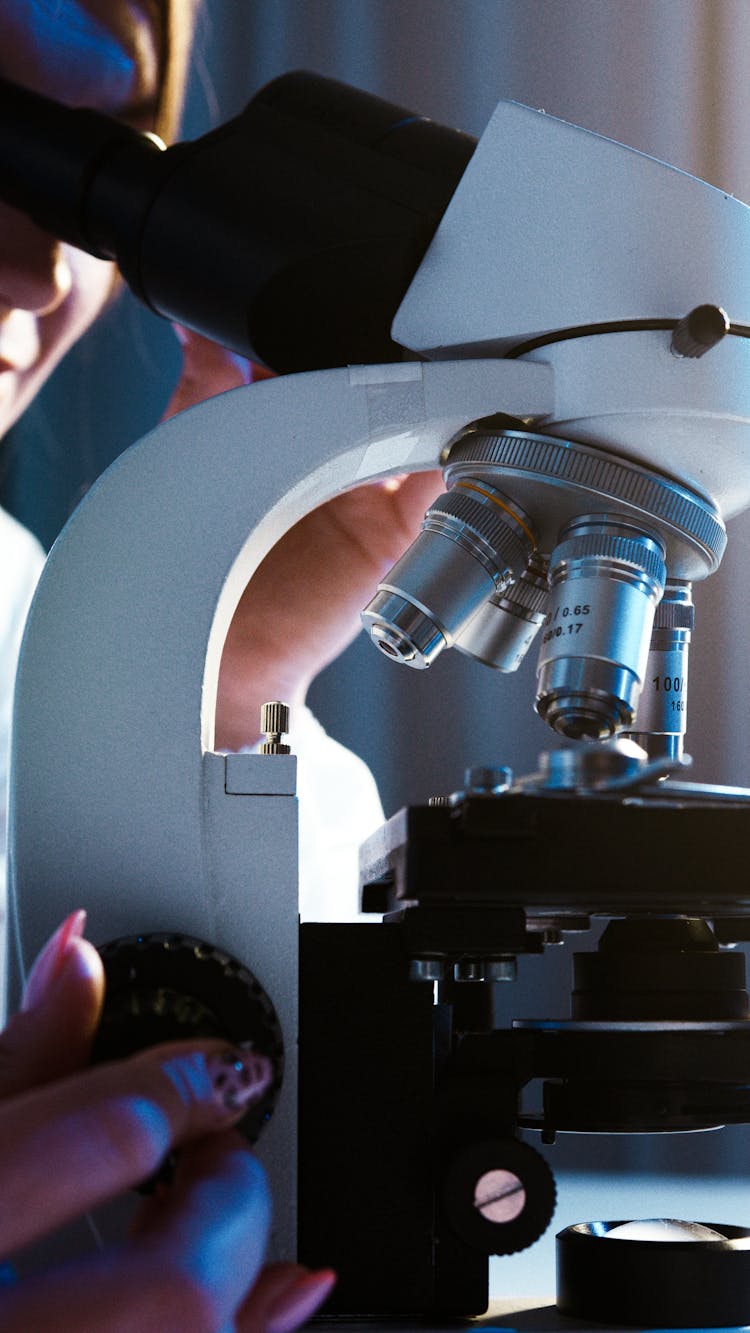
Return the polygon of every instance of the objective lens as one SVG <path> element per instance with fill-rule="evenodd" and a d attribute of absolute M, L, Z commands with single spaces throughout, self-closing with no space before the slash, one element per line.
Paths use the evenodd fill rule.
<path fill-rule="evenodd" d="M 535 554 L 519 579 L 504 590 L 494 593 L 484 604 L 457 638 L 455 646 L 461 651 L 502 672 L 513 672 L 518 668 L 544 621 L 549 600 L 549 590 L 546 559 Z"/>
<path fill-rule="evenodd" d="M 637 700 L 645 677 L 654 610 L 662 595 L 666 576 L 663 547 L 656 538 L 617 516 L 588 514 L 565 525 L 550 559 L 550 604 L 543 632 L 538 668 L 537 712 L 555 731 L 574 739 L 606 739 L 622 728 L 632 726 Z"/>
<path fill-rule="evenodd" d="M 427 510 L 419 536 L 380 584 L 376 595 L 362 613 L 362 620 L 374 643 L 388 656 L 416 668 L 427 668 L 442 649 L 451 644 L 491 594 L 504 588 L 517 571 L 525 567 L 535 542 L 527 516 L 512 500 L 486 482 L 463 477 L 450 491 L 439 497 Z"/>
<path fill-rule="evenodd" d="M 688 655 L 695 615 L 690 583 L 684 582 L 667 582 L 662 599 L 656 609 L 643 687 L 638 702 L 635 720 L 629 736 L 653 758 L 682 759 L 687 720 Z"/>

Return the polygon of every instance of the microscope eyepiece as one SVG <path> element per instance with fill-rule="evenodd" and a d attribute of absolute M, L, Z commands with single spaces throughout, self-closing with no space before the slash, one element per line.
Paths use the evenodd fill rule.
<path fill-rule="evenodd" d="M 115 259 L 129 287 L 153 310 L 281 373 L 401 359 L 402 349 L 391 340 L 391 323 L 475 149 L 475 139 L 364 92 L 311 73 L 286 73 L 259 91 L 240 115 L 197 139 L 168 147 L 101 113 L 66 106 L 0 79 L 0 198 L 31 215 L 48 232 L 98 257 Z"/>

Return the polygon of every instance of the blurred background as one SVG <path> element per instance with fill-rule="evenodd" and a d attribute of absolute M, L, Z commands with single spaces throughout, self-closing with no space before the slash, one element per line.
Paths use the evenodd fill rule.
<path fill-rule="evenodd" d="M 479 136 L 499 99 L 515 99 L 632 145 L 750 201 L 750 7 L 746 0 L 204 0 L 184 134 L 192 138 L 239 111 L 255 90 L 283 71 L 302 67 L 338 78 Z M 553 738 L 533 713 L 534 652 L 516 676 L 500 676 L 454 653 L 444 653 L 428 674 L 404 670 L 383 659 L 363 637 L 315 683 L 311 704 L 330 732 L 364 756 L 377 776 L 388 815 L 403 804 L 459 787 L 468 764 L 507 763 L 517 772 L 530 772 Z M 28 524 L 47 547 L 101 469 L 157 422 L 177 375 L 178 357 L 171 330 L 126 295 L 64 365 L 7 444 L 0 466 L 0 501 Z M 748 630 L 745 560 L 750 548 L 750 519 L 733 520 L 727 557 L 719 574 L 696 591 L 697 627 L 692 657 L 688 744 L 699 780 L 750 784 L 750 754 L 747 692 Z M 744 1129 L 713 1135 L 681 1136 L 655 1146 L 652 1139 L 561 1148 L 562 1158 L 585 1166 L 604 1159 L 611 1169 L 651 1168 L 734 1172 L 749 1140 Z M 543 962 L 531 960 L 512 996 L 518 1014 L 566 1013 L 567 948 Z M 643 198 L 648 227 L 661 225 L 652 200 Z"/>

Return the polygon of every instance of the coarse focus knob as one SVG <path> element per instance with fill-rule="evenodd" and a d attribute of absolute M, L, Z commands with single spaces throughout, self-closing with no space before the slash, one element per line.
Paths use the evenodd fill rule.
<path fill-rule="evenodd" d="M 232 1045 L 248 1044 L 271 1060 L 276 1074 L 272 1084 L 260 1102 L 254 1103 L 238 1126 L 250 1142 L 255 1142 L 273 1110 L 281 1085 L 283 1069 L 283 1040 L 280 1026 L 272 1001 L 252 973 L 238 961 L 212 945 L 186 935 L 161 933 L 122 937 L 99 948 L 106 975 L 106 999 L 92 1057 L 98 1062 L 121 1058 L 160 1043 L 188 1038 L 220 1038 Z"/>

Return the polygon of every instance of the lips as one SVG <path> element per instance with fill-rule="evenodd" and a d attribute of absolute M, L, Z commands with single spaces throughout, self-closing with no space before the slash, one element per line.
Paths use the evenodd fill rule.
<path fill-rule="evenodd" d="M 29 312 L 14 308 L 4 315 L 0 315 L 0 370 L 12 370 L 20 373 L 30 370 L 39 357 L 41 348 L 37 317 Z"/>

